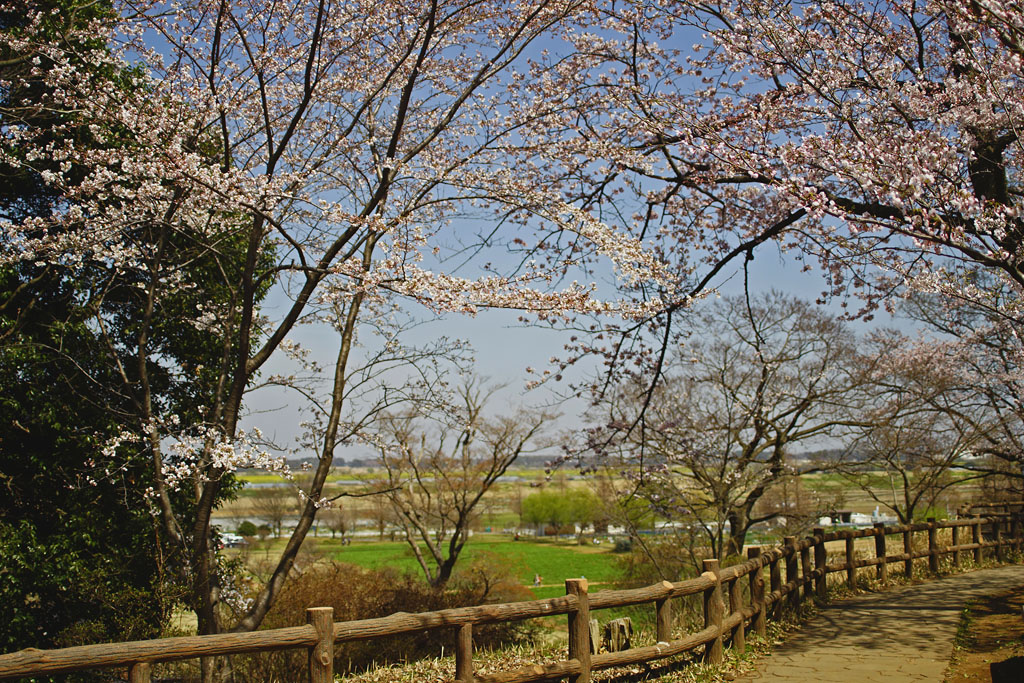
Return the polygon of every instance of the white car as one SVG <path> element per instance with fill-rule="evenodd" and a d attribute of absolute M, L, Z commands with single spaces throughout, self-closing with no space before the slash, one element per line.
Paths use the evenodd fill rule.
<path fill-rule="evenodd" d="M 231 533 L 221 533 L 220 539 L 224 547 L 237 547 L 246 545 L 245 539 L 239 535 Z"/>

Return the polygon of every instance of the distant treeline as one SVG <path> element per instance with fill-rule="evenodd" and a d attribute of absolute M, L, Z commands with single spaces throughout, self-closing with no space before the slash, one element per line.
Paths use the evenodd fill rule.
<path fill-rule="evenodd" d="M 848 462 L 862 462 L 866 457 L 841 448 L 833 448 L 795 453 L 790 456 L 793 463 L 798 464 L 817 462 L 835 462 L 841 460 Z M 512 466 L 513 469 L 546 469 L 552 461 L 552 457 L 541 455 L 520 455 Z M 380 467 L 380 461 L 376 457 L 356 458 L 347 459 L 342 457 L 335 457 L 334 466 L 339 467 L 365 468 L 374 469 Z M 316 458 L 288 459 L 289 466 L 295 471 L 301 471 L 304 465 L 309 466 L 316 466 Z M 584 458 L 578 462 L 574 459 L 571 465 L 563 464 L 560 469 L 572 468 L 578 465 L 588 465 L 588 459 Z"/>

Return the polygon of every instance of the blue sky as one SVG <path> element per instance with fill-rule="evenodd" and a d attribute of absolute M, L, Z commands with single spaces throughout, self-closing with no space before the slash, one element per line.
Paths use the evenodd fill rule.
<path fill-rule="evenodd" d="M 564 355 L 563 347 L 569 334 L 542 327 L 527 327 L 518 322 L 519 313 L 514 311 L 484 310 L 474 316 L 454 314 L 428 321 L 416 329 L 410 341 L 423 343 L 442 336 L 455 337 L 468 340 L 474 349 L 476 374 L 489 379 L 490 383 L 507 385 L 489 405 L 498 413 L 509 411 L 517 405 L 551 404 L 559 399 L 558 393 L 567 392 L 567 382 L 540 387 L 531 391 L 524 389 L 530 379 L 526 367 L 541 369 L 548 367 L 550 357 Z M 751 292 L 760 292 L 775 288 L 809 300 L 815 300 L 824 288 L 824 282 L 819 271 L 801 272 L 801 265 L 789 256 L 782 255 L 773 244 L 764 245 L 749 265 Z M 254 393 L 248 401 L 249 411 L 260 411 L 246 421 L 247 426 L 257 425 L 274 441 L 281 444 L 293 441 L 299 434 L 296 396 L 284 390 L 273 389 Z M 312 326 L 301 329 L 296 336 L 323 364 L 332 363 L 337 351 L 337 335 L 330 329 Z M 742 260 L 724 272 L 714 284 L 721 295 L 735 295 L 743 292 Z M 586 409 L 585 400 L 573 399 L 561 403 L 558 409 L 561 415 L 556 428 L 566 430 L 580 424 L 580 413 Z M 853 322 L 855 331 L 861 333 L 875 327 L 894 323 L 888 316 L 879 315 L 873 322 Z M 363 457 L 365 451 L 358 447 L 341 449 L 338 454 L 342 458 Z M 592 372 L 594 367 L 585 365 L 565 374 L 568 380 L 579 379 L 584 372 Z M 269 372 L 280 372 L 286 367 L 279 359 Z M 837 301 L 827 306 L 838 315 L 842 312 Z"/>

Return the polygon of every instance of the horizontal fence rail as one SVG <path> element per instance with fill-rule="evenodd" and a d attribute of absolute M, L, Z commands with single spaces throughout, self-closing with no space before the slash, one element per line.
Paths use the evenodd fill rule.
<path fill-rule="evenodd" d="M 817 528 L 809 538 L 786 537 L 781 545 L 770 548 L 749 547 L 745 562 L 721 569 L 717 560 L 705 560 L 700 577 L 625 590 L 604 590 L 590 596 L 586 579 L 567 579 L 565 596 L 549 599 L 451 609 L 346 622 L 333 622 L 333 608 L 309 608 L 305 625 L 251 632 L 92 645 L 50 650 L 27 649 L 0 656 L 0 678 L 113 667 L 128 669 L 130 683 L 150 683 L 154 663 L 196 658 L 305 647 L 307 651 L 311 683 L 333 682 L 334 644 L 446 628 L 457 630 L 455 680 L 461 683 L 523 683 L 565 676 L 575 683 L 589 683 L 591 671 L 653 661 L 703 648 L 703 660 L 719 664 L 726 640 L 738 653 L 744 650 L 747 629 L 764 636 L 767 618 L 777 618 L 787 610 L 798 609 L 804 600 L 827 597 L 827 575 L 842 572 L 846 584 L 854 588 L 862 571 L 874 566 L 873 579 L 888 581 L 890 565 L 898 564 L 906 578 L 913 575 L 915 560 L 927 559 L 929 574 L 938 574 L 940 557 L 950 556 L 953 567 L 958 567 L 967 551 L 980 563 L 987 548 L 999 562 L 1011 551 L 1020 553 L 1024 502 L 975 505 L 960 512 L 982 512 L 985 516 L 910 524 L 828 532 Z M 473 626 L 567 614 L 569 630 L 568 659 L 486 674 L 473 672 Z M 654 604 L 657 644 L 598 654 L 590 629 L 590 611 L 646 604 Z M 703 629 L 673 639 L 673 599 L 701 595 Z M 859 557 L 854 543 L 860 538 L 874 538 L 874 557 Z M 903 552 L 889 554 L 887 537 L 901 537 Z M 832 554 L 843 562 L 829 564 L 828 544 L 842 543 L 842 550 Z M 951 543 L 940 545 L 938 530 L 951 529 Z M 926 534 L 927 544 L 919 543 L 915 551 L 914 534 Z"/>

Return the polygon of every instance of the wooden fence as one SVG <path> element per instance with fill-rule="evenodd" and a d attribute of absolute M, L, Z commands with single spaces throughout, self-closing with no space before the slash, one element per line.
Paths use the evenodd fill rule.
<path fill-rule="evenodd" d="M 1024 500 L 1014 500 L 1012 501 L 1007 501 L 980 503 L 970 503 L 962 505 L 957 512 L 958 518 L 980 516 L 986 517 L 1005 516 L 1024 512 Z"/>
<path fill-rule="evenodd" d="M 0 678 L 108 667 L 128 668 L 130 683 L 149 683 L 155 662 L 291 648 L 307 648 L 309 679 L 312 683 L 332 682 L 335 643 L 370 639 L 442 628 L 457 629 L 456 682 L 513 683 L 567 677 L 575 683 L 588 683 L 591 671 L 657 660 L 702 648 L 705 662 L 720 663 L 725 641 L 742 653 L 747 629 L 764 636 L 767 620 L 799 606 L 803 600 L 826 597 L 828 574 L 839 574 L 851 588 L 856 586 L 859 573 L 874 567 L 873 577 L 886 582 L 892 564 L 902 564 L 901 572 L 911 577 L 915 560 L 927 559 L 929 573 L 937 574 L 941 556 L 949 556 L 955 568 L 968 551 L 979 564 L 986 548 L 1001 562 L 1010 550 L 1019 554 L 1022 544 L 1021 523 L 1024 513 L 1013 511 L 985 517 L 887 527 L 879 523 L 868 529 L 828 532 L 818 528 L 807 538 L 786 537 L 781 545 L 771 548 L 748 548 L 746 562 L 722 569 L 717 560 L 705 560 L 701 577 L 679 582 L 665 582 L 637 589 L 601 591 L 590 595 L 586 579 L 567 579 L 565 596 L 551 599 L 451 609 L 415 614 L 397 613 L 387 617 L 347 622 L 333 622 L 333 608 L 309 608 L 306 625 L 247 633 L 209 635 L 75 647 L 53 650 L 28 649 L 0 656 Z M 567 615 L 569 632 L 567 659 L 488 675 L 473 672 L 473 628 L 477 625 L 552 616 Z M 657 644 L 608 653 L 591 653 L 590 611 L 652 603 L 656 613 Z M 673 639 L 673 599 L 701 595 L 703 629 Z M 873 557 L 859 557 L 854 544 L 857 538 L 874 538 Z M 903 553 L 889 554 L 887 538 L 901 536 Z M 938 532 L 949 528 L 950 544 L 940 544 Z M 828 543 L 841 547 L 830 559 L 842 561 L 829 563 Z"/>

